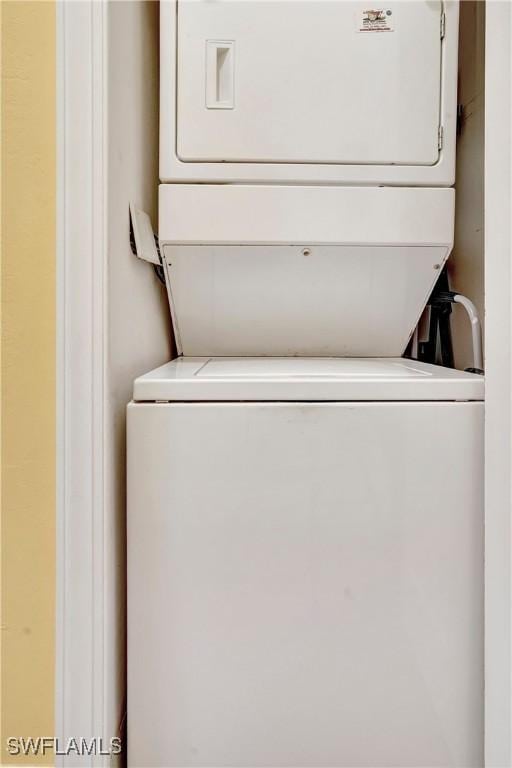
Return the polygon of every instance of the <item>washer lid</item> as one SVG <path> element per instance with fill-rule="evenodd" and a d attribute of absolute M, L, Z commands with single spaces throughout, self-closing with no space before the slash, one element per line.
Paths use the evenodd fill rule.
<path fill-rule="evenodd" d="M 453 245 L 454 189 L 393 188 L 177 184 L 160 186 L 159 233 L 178 352 L 184 356 L 255 357 L 401 357 L 405 349 Z"/>
<path fill-rule="evenodd" d="M 377 401 L 484 400 L 484 380 L 482 376 L 400 358 L 256 358 L 180 357 L 136 379 L 134 386 L 134 401 Z"/>

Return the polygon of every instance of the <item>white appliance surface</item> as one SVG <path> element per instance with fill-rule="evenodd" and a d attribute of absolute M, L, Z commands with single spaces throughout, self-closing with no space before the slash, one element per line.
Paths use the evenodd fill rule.
<path fill-rule="evenodd" d="M 400 356 L 405 349 L 448 255 L 447 247 L 323 246 L 204 246 L 164 246 L 164 253 L 167 266 L 177 348 L 184 355 L 357 356 Z"/>
<path fill-rule="evenodd" d="M 381 21 L 370 20 L 367 3 L 344 0 L 271 0 L 262 3 L 255 0 L 164 0 L 161 5 L 161 134 L 160 177 L 166 181 L 275 181 L 379 184 L 452 184 L 454 174 L 458 25 L 458 3 L 429 0 L 408 3 L 392 1 L 380 8 Z"/>
<path fill-rule="evenodd" d="M 134 380 L 134 401 L 272 401 L 327 401 L 467 400 L 484 400 L 484 380 L 483 376 L 400 358 L 316 358 L 248 358 L 180 357 Z"/>
<path fill-rule="evenodd" d="M 451 766 L 483 766 L 483 402 L 200 402 L 132 403 L 128 409 L 128 692 L 129 766 L 305 768 Z M 402 361 L 188 361 L 172 364 L 152 378 L 183 380 L 192 400 L 201 382 L 224 387 L 230 375 L 240 391 L 249 381 L 265 392 L 266 366 L 273 366 L 273 384 L 284 380 L 290 389 L 304 376 L 310 392 L 319 392 L 331 377 L 340 398 L 375 381 L 384 394 L 400 383 L 413 382 L 409 394 L 429 380 L 433 398 L 436 378 L 431 368 Z M 461 374 L 442 372 L 436 380 L 455 378 L 454 392 L 468 379 Z"/>
<path fill-rule="evenodd" d="M 443 246 L 450 250 L 453 244 L 455 199 L 455 190 L 442 188 L 338 187 L 294 185 L 162 184 L 159 188 L 159 239 L 161 245 L 221 245 L 283 245 L 287 244 L 417 246 Z"/>
<path fill-rule="evenodd" d="M 178 352 L 185 355 L 360 356 L 397 356 L 402 355 L 453 244 L 454 190 L 442 189 L 343 188 L 236 185 L 162 185 L 160 189 L 160 244 L 164 259 Z"/>
<path fill-rule="evenodd" d="M 179 0 L 177 14 L 177 153 L 182 161 L 280 162 L 431 165 L 439 161 L 438 137 L 441 95 L 441 46 L 440 23 L 442 2 L 389 3 L 390 15 L 383 19 L 382 30 L 362 32 L 365 14 L 361 3 L 320 0 L 313 2 L 219 0 L 215 3 Z"/>

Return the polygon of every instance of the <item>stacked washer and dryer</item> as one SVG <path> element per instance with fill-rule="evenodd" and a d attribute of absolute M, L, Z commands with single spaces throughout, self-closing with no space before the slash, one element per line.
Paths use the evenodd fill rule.
<path fill-rule="evenodd" d="M 178 358 L 136 380 L 128 413 L 128 738 L 130 767 L 303 768 L 354 766 L 478 766 L 483 764 L 483 377 L 402 357 L 453 245 L 458 23 L 457 2 L 393 2 L 377 8 L 343 0 L 161 0 L 159 251 L 143 214 L 132 212 L 139 255 L 156 264 L 167 286 Z"/>

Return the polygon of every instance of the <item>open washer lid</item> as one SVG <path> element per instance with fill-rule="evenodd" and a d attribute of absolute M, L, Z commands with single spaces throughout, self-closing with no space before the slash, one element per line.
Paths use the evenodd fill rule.
<path fill-rule="evenodd" d="M 482 376 L 400 358 L 258 358 L 180 357 L 136 379 L 134 386 L 134 400 L 139 402 L 198 401 L 423 401 L 484 400 L 484 380 Z"/>
<path fill-rule="evenodd" d="M 183 356 L 256 357 L 399 357 L 403 354 L 453 245 L 454 189 L 438 189 L 232 185 L 164 185 L 160 186 L 159 237 L 178 353 Z"/>

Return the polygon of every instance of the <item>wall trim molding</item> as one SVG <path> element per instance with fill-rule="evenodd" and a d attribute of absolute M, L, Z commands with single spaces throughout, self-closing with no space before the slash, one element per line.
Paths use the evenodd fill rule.
<path fill-rule="evenodd" d="M 105 567 L 104 544 L 104 397 L 106 338 L 105 290 L 106 286 L 106 228 L 107 214 L 106 173 L 107 112 L 106 108 L 107 26 L 107 3 L 103 0 L 85 0 L 79 3 L 57 2 L 57 437 L 57 621 L 56 644 L 56 735 L 64 743 L 70 737 L 109 737 L 104 732 L 104 708 L 106 681 L 104 658 L 104 609 Z M 107 765 L 109 758 L 58 757 L 59 766 L 81 765 L 89 767 Z"/>
<path fill-rule="evenodd" d="M 511 151 L 512 131 L 512 5 L 498 0 L 487 0 L 486 5 L 485 143 L 485 258 L 486 334 L 485 486 L 485 765 L 489 768 L 509 767 L 512 763 L 512 605 L 511 570 L 512 468 L 512 237 Z"/>

